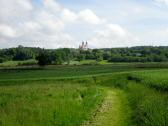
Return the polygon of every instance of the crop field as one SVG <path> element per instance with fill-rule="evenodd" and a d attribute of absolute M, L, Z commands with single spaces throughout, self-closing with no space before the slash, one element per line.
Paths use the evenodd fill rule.
<path fill-rule="evenodd" d="M 133 70 L 132 71 L 136 69 L 133 65 L 129 65 L 121 64 L 123 65 L 117 64 L 115 65 L 95 65 L 73 66 L 60 66 L 58 67 L 52 66 L 41 68 L 36 67 L 32 68 L 16 68 L 4 69 L 0 70 L 0 81 L 6 80 L 10 81 L 11 80 L 29 80 L 50 79 L 56 79 L 68 77 L 73 77 L 86 76 L 102 74 L 107 74 L 115 72 L 129 71 Z"/>
<path fill-rule="evenodd" d="M 24 67 L 2 68 L 0 70 L 0 126 L 168 126 L 168 73 L 167 64 L 162 65 L 158 64 L 138 64 L 119 64 L 97 65 L 69 66 L 49 66 L 44 68 L 34 67 Z"/>

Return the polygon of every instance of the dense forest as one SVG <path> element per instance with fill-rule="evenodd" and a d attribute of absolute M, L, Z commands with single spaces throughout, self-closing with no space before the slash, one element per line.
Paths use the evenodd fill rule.
<path fill-rule="evenodd" d="M 61 64 L 64 62 L 76 61 L 89 60 L 95 60 L 97 61 L 106 60 L 109 62 L 164 62 L 168 61 L 168 47 L 164 46 L 161 47 L 144 46 L 135 47 L 127 48 L 117 48 L 97 49 L 92 49 L 84 50 L 68 48 L 52 49 L 47 49 L 28 47 L 24 47 L 20 45 L 17 48 L 0 49 L 0 63 L 7 61 L 22 61 L 30 59 L 34 59 L 38 60 L 39 64 L 39 65 L 56 64 Z"/>

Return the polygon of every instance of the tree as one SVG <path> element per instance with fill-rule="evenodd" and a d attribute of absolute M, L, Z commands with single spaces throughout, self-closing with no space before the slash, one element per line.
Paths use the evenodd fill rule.
<path fill-rule="evenodd" d="M 3 58 L 0 57 L 0 63 L 3 63 Z"/>
<path fill-rule="evenodd" d="M 111 53 L 106 51 L 106 52 L 103 53 L 103 59 L 105 60 L 109 60 L 111 56 Z"/>
<path fill-rule="evenodd" d="M 80 61 L 85 60 L 85 54 L 80 54 L 77 56 L 77 60 Z"/>
<path fill-rule="evenodd" d="M 93 55 L 92 50 L 86 50 L 85 53 L 86 56 L 85 59 L 94 59 L 94 53 Z"/>
<path fill-rule="evenodd" d="M 41 50 L 39 54 L 36 58 L 37 61 L 38 59 L 38 64 L 41 66 L 43 66 L 51 64 L 52 61 L 49 56 L 48 52 L 43 50 L 42 52 Z"/>
<path fill-rule="evenodd" d="M 59 51 L 57 52 L 56 50 L 55 57 L 55 64 L 60 65 L 62 64 L 64 59 L 61 52 Z"/>
<path fill-rule="evenodd" d="M 25 60 L 32 59 L 33 58 L 33 54 L 31 50 L 24 47 L 20 45 L 21 46 L 17 46 L 19 47 L 13 50 L 14 53 L 13 60 L 19 61 L 17 60 Z"/>
<path fill-rule="evenodd" d="M 99 49 L 94 49 L 93 52 L 94 55 L 96 60 L 99 61 L 103 60 L 103 54 L 101 50 Z"/>

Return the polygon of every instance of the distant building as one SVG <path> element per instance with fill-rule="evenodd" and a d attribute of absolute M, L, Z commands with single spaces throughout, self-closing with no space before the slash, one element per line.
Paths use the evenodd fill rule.
<path fill-rule="evenodd" d="M 88 50 L 88 42 L 84 43 L 86 42 L 82 42 L 82 45 L 79 45 L 79 49 L 82 50 Z"/>

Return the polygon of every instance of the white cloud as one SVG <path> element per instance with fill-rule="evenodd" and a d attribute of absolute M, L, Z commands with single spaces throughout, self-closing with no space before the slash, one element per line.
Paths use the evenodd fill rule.
<path fill-rule="evenodd" d="M 109 47 L 122 47 L 129 46 L 127 47 L 131 46 L 136 45 L 139 40 L 139 39 L 130 33 L 119 25 L 115 24 L 107 24 L 104 29 L 100 30 L 95 32 L 95 35 L 91 38 L 90 38 L 89 42 L 90 42 L 92 47 L 106 48 Z"/>
<path fill-rule="evenodd" d="M 127 34 L 127 32 L 120 26 L 116 24 L 111 24 L 107 25 L 107 27 L 110 32 L 115 34 L 116 36 L 121 37 L 125 37 Z"/>
<path fill-rule="evenodd" d="M 1 20 L 8 21 L 12 21 L 9 19 L 16 18 L 20 18 L 22 17 L 23 19 L 23 16 L 27 16 L 28 12 L 33 10 L 33 7 L 30 1 L 31 0 L 1 0 L 0 3 L 0 20 L 3 21 Z"/>
<path fill-rule="evenodd" d="M 167 45 L 168 35 L 168 28 L 159 28 L 161 29 L 157 29 L 153 30 L 153 29 L 148 31 L 147 34 L 144 35 L 144 37 L 151 36 L 153 37 L 148 38 L 148 41 L 155 42 L 157 43 L 152 43 L 153 45 L 157 45 L 162 44 L 163 45 Z M 158 42 L 155 40 L 160 40 Z M 160 39 L 161 38 L 163 39 Z"/>
<path fill-rule="evenodd" d="M 29 30 L 33 31 L 31 30 L 36 31 L 38 30 L 42 27 L 36 22 L 35 22 L 29 21 L 31 22 L 25 22 L 23 26 L 24 26 L 26 30 L 31 31 Z"/>
<path fill-rule="evenodd" d="M 16 3 L 17 4 L 21 7 L 25 9 L 26 10 L 32 10 L 33 8 L 32 3 L 31 5 L 30 0 L 17 0 Z"/>
<path fill-rule="evenodd" d="M 74 41 L 74 37 L 64 31 L 66 29 L 66 25 L 77 22 L 93 24 L 98 24 L 102 21 L 101 20 L 95 13 L 88 9 L 79 12 L 75 12 L 62 6 L 57 2 L 54 0 L 44 0 L 42 8 L 39 10 L 35 8 L 31 2 L 31 0 L 1 0 L 0 3 L 0 32 L 1 40 L 3 40 L 11 42 L 12 41 L 16 41 L 16 43 L 15 42 L 11 43 L 11 45 L 15 43 L 16 45 L 20 44 L 23 40 L 25 45 L 33 45 L 34 41 L 41 41 L 41 45 L 39 42 L 36 46 L 40 46 L 44 45 L 51 48 L 56 47 L 57 43 L 58 45 L 67 46 L 72 46 L 72 43 L 67 43 L 66 39 L 67 40 L 70 41 Z M 75 42 L 74 44 L 77 48 L 78 45 Z M 12 40 L 11 37 L 16 37 L 16 38 Z M 47 45 L 45 42 L 48 41 Z"/>
<path fill-rule="evenodd" d="M 77 12 L 70 9 L 64 7 L 54 0 L 43 0 L 42 4 L 44 4 L 39 8 L 35 8 L 31 0 L 0 0 L 0 33 L 1 41 L 5 42 L 7 46 L 16 46 L 22 44 L 26 46 L 38 46 L 47 48 L 68 47 L 78 47 L 78 43 L 81 41 L 76 41 L 78 38 L 78 36 L 72 36 L 71 32 L 66 31 L 67 25 L 72 27 L 71 31 L 73 32 L 73 28 L 78 27 L 81 31 L 80 26 L 86 26 L 86 29 L 94 28 L 90 30 L 89 33 L 96 31 L 94 35 L 90 36 L 90 40 L 92 47 L 106 47 L 123 46 L 128 45 L 129 41 L 137 41 L 137 38 L 135 37 L 121 26 L 117 24 L 108 23 L 104 18 L 100 17 L 94 12 L 90 9 L 81 10 Z M 80 35 L 86 39 L 84 34 Z"/>
<path fill-rule="evenodd" d="M 85 10 L 79 12 L 79 19 L 86 21 L 87 23 L 94 24 L 100 24 L 104 22 L 93 12 L 93 11 L 89 9 L 85 9 Z"/>
<path fill-rule="evenodd" d="M 0 24 L 0 35 L 6 37 L 16 37 L 16 33 L 10 26 L 6 25 Z"/>
<path fill-rule="evenodd" d="M 153 0 L 157 3 L 155 4 L 164 4 L 168 6 L 168 0 Z"/>
<path fill-rule="evenodd" d="M 52 14 L 47 12 L 48 11 L 41 11 L 43 12 L 39 12 L 37 16 L 35 17 L 35 21 L 43 26 L 44 29 L 48 31 L 60 31 L 64 28 L 64 24 L 59 18 Z"/>
<path fill-rule="evenodd" d="M 64 23 L 65 22 L 72 22 L 76 21 L 78 17 L 77 14 L 76 14 L 68 9 L 64 8 L 66 9 L 63 9 L 61 16 L 61 17 Z"/>
<path fill-rule="evenodd" d="M 55 13 L 60 12 L 63 8 L 59 3 L 54 0 L 43 0 L 43 4 L 45 8 L 46 9 L 53 13 Z"/>

